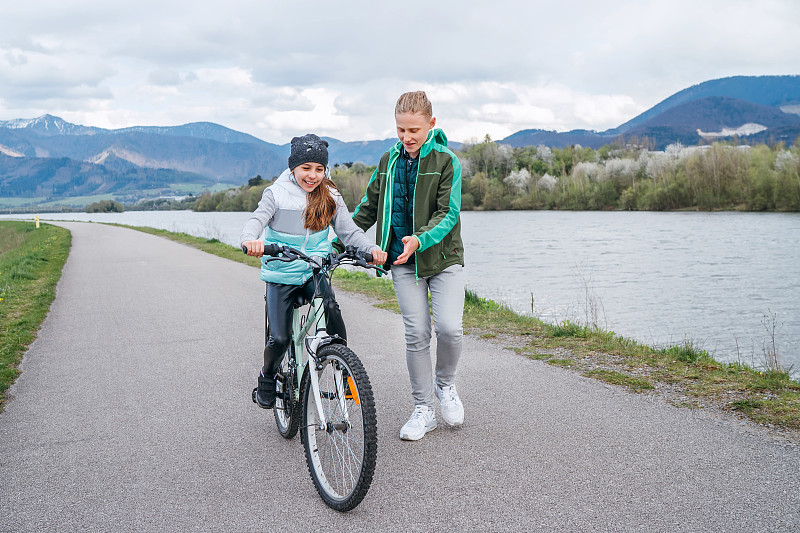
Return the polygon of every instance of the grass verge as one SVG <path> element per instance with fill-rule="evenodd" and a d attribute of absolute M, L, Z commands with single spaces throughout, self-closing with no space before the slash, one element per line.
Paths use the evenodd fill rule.
<path fill-rule="evenodd" d="M 491 300 L 481 298 L 468 290 L 465 295 L 464 328 L 465 332 L 503 345 L 525 356 L 576 371 L 588 377 L 625 388 L 635 393 L 658 394 L 674 405 L 695 408 L 709 408 L 741 415 L 759 424 L 784 431 L 787 437 L 800 443 L 800 382 L 790 379 L 789 373 L 777 371 L 761 371 L 739 364 L 718 363 L 706 352 L 688 343 L 663 349 L 657 349 L 608 332 L 567 321 L 556 324 L 547 324 L 533 317 L 522 316 Z M 334 275 L 334 285 L 340 289 L 367 295 L 377 307 L 398 311 L 391 282 L 383 278 L 372 277 L 362 272 L 352 272 L 341 269 Z M 136 227 L 135 229 L 162 236 L 193 246 L 210 253 L 255 266 L 261 262 L 215 239 L 204 239 L 163 230 Z"/>
<path fill-rule="evenodd" d="M 43 223 L 37 230 L 33 222 L 2 221 L 0 225 L 0 412 L 5 402 L 6 392 L 20 373 L 18 366 L 27 347 L 34 340 L 40 326 L 47 314 L 54 298 L 56 285 L 61 276 L 71 243 L 71 235 L 68 230 Z"/>

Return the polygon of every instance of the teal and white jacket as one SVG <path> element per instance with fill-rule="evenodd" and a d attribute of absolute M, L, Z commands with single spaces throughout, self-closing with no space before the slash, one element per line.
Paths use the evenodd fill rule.
<path fill-rule="evenodd" d="M 336 210 L 329 227 L 317 232 L 313 232 L 304 227 L 303 213 L 307 205 L 307 193 L 298 185 L 289 169 L 286 169 L 274 183 L 265 189 L 257 208 L 245 225 L 240 236 L 241 243 L 262 238 L 266 244 L 276 244 L 295 248 L 310 256 L 325 256 L 333 250 L 329 238 L 329 230 L 332 226 L 337 237 L 347 245 L 351 245 L 362 251 L 371 252 L 380 248 L 376 245 L 371 243 L 362 230 L 356 226 L 339 192 L 331 187 L 332 194 L 336 203 Z M 267 282 L 291 285 L 303 285 L 312 275 L 312 267 L 303 261 L 284 262 L 280 261 L 266 262 L 262 257 L 261 279 Z M 327 186 L 324 182 L 321 186 Z"/>

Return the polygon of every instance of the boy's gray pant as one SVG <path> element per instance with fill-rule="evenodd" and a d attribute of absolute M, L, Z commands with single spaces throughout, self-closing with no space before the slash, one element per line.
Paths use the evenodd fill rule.
<path fill-rule="evenodd" d="M 406 357 L 415 405 L 424 405 L 435 409 L 435 398 L 430 349 L 431 335 L 431 315 L 428 303 L 428 290 L 431 296 L 434 328 L 436 333 L 437 347 L 435 382 L 440 387 L 453 385 L 462 346 L 462 324 L 464 300 L 463 266 L 454 265 L 433 276 L 415 280 L 415 265 L 393 265 L 391 269 L 393 284 L 405 326 L 406 348 Z"/>

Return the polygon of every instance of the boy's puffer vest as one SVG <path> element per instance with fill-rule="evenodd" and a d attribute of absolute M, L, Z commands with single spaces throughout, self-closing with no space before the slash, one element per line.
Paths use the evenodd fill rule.
<path fill-rule="evenodd" d="M 311 256 L 324 256 L 331 252 L 332 248 L 329 238 L 329 227 L 317 232 L 312 232 L 303 226 L 303 212 L 307 203 L 307 194 L 290 176 L 288 168 L 270 188 L 277 208 L 275 214 L 265 229 L 264 238 L 265 244 L 275 244 L 293 247 Z M 291 285 L 303 285 L 312 275 L 312 269 L 305 261 L 297 260 L 292 262 L 274 261 L 265 263 L 266 256 L 262 257 L 261 279 L 267 282 Z"/>

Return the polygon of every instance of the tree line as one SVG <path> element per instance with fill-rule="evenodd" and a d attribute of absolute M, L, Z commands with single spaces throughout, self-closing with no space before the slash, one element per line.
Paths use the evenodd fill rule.
<path fill-rule="evenodd" d="M 637 210 L 658 211 L 684 209 L 770 211 L 800 211 L 800 140 L 790 147 L 780 144 L 771 147 L 763 144 L 752 146 L 718 142 L 708 146 L 669 145 L 664 151 L 654 151 L 639 147 L 607 145 L 596 150 L 574 146 L 560 149 L 543 146 L 514 148 L 492 142 L 487 138 L 484 142 L 463 146 L 460 155 L 463 176 L 462 203 L 464 209 L 496 210 L 501 209 Z"/>
<path fill-rule="evenodd" d="M 255 211 L 265 188 L 272 184 L 276 177 L 266 181 L 259 175 L 250 179 L 247 184 L 238 188 L 212 193 L 206 192 L 195 199 L 191 208 L 195 211 Z M 331 168 L 331 179 L 342 195 L 347 206 L 352 209 L 358 204 L 364 193 L 374 168 L 360 162 L 337 164 Z"/>
<path fill-rule="evenodd" d="M 767 211 L 800 211 L 800 139 L 792 145 L 741 145 L 734 142 L 697 146 L 670 145 L 663 151 L 654 151 L 638 146 L 609 145 L 596 149 L 573 146 L 558 149 L 541 146 L 514 147 L 494 142 L 487 136 L 482 142 L 465 143 L 457 153 L 462 166 L 462 206 L 463 210 L 550 209 L 585 210 L 631 210 L 660 211 L 685 209 Z M 265 187 L 272 183 L 257 176 L 240 188 L 200 195 L 194 202 L 193 209 L 197 211 L 254 211 Z M 331 176 L 351 210 L 358 204 L 375 167 L 356 162 L 332 167 Z"/>

